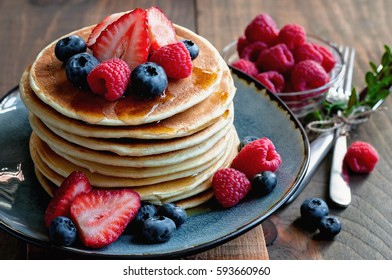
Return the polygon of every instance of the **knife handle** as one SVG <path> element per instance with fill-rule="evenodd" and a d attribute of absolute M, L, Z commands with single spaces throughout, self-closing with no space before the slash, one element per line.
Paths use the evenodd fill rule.
<path fill-rule="evenodd" d="M 325 132 L 317 138 L 310 143 L 310 159 L 308 168 L 298 188 L 287 201 L 286 204 L 291 203 L 299 195 L 309 182 L 310 180 L 321 163 L 332 147 L 334 143 L 335 136 L 333 132 Z"/>
<path fill-rule="evenodd" d="M 348 179 L 347 170 L 344 169 L 344 157 L 347 151 L 347 138 L 345 134 L 341 134 L 340 128 L 336 131 L 337 135 L 336 142 L 334 148 L 330 177 L 329 192 L 330 199 L 337 205 L 342 207 L 346 207 L 350 204 L 351 200 L 351 191 L 349 186 Z"/>

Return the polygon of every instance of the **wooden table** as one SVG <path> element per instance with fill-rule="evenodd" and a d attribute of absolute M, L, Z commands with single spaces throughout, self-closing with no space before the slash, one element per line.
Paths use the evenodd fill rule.
<path fill-rule="evenodd" d="M 392 259 L 392 208 L 389 201 L 392 197 L 391 175 L 392 161 L 392 113 L 387 107 L 392 105 L 390 97 L 385 104 L 386 109 L 377 113 L 366 123 L 354 131 L 350 136 L 349 141 L 358 140 L 368 141 L 374 145 L 380 154 L 380 160 L 375 170 L 368 176 L 351 176 L 352 204 L 346 209 L 331 208 L 332 214 L 337 215 L 342 222 L 343 230 L 333 241 L 321 241 L 298 225 L 299 209 L 303 200 L 308 197 L 320 197 L 326 200 L 331 156 L 327 156 L 308 186 L 295 201 L 279 210 L 264 224 L 265 234 L 270 233 L 265 225 L 275 224 L 278 234 L 277 239 L 265 249 L 265 240 L 270 241 L 270 236 L 264 237 L 261 225 L 237 239 L 192 258 L 227 259 Z M 195 31 L 209 40 L 220 50 L 227 44 L 243 34 L 244 27 L 257 14 L 263 12 L 269 13 L 280 27 L 287 23 L 297 23 L 303 25 L 309 34 L 315 34 L 341 44 L 346 44 L 355 47 L 357 55 L 354 77 L 354 84 L 358 89 L 364 86 L 363 78 L 370 60 L 378 62 L 383 50 L 383 44 L 392 45 L 391 19 L 392 1 L 354 0 L 317 0 L 307 1 L 301 0 L 249 1 L 227 0 L 214 1 L 210 0 L 177 0 L 175 1 L 154 1 L 168 16 L 174 22 Z M 151 5 L 148 1 L 87 1 L 79 0 L 59 1 L 38 0 L 30 1 L 20 1 L 2 0 L 0 4 L 0 97 L 17 84 L 24 68 L 31 63 L 41 48 L 58 37 L 68 32 L 97 22 L 109 13 L 140 7 L 145 8 Z M 5 232 L 0 231 L 0 259 L 47 258 L 58 258 L 75 257 L 45 250 L 28 245 Z"/>

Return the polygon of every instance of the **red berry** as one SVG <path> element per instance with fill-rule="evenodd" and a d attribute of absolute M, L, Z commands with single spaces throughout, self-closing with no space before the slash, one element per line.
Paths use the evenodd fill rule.
<path fill-rule="evenodd" d="M 291 70 L 295 63 L 294 58 L 291 52 L 285 44 L 279 44 L 261 52 L 257 60 L 256 66 L 264 71 L 276 71 L 280 73 L 284 73 Z"/>
<path fill-rule="evenodd" d="M 294 91 L 303 91 L 317 88 L 322 86 L 326 84 L 329 80 L 329 76 L 321 65 L 314 61 L 309 60 L 302 61 L 295 65 L 291 73 L 291 81 Z"/>
<path fill-rule="evenodd" d="M 283 75 L 275 71 L 266 71 L 268 72 L 263 72 L 256 75 L 255 78 L 256 79 L 261 83 L 269 90 L 274 93 L 277 93 L 282 92 L 285 87 L 285 81 Z"/>
<path fill-rule="evenodd" d="M 252 61 L 252 62 L 256 62 L 260 52 L 268 48 L 268 47 L 264 42 L 258 41 L 260 42 L 256 42 L 252 43 L 245 47 L 244 48 L 240 54 L 240 58 L 241 58 Z"/>
<path fill-rule="evenodd" d="M 242 172 L 246 175 L 249 180 L 252 180 L 255 175 L 259 173 L 264 171 L 268 171 L 275 172 L 281 163 L 281 157 L 278 152 L 277 152 L 273 143 L 270 139 L 264 137 L 250 143 L 243 148 L 234 159 L 232 163 L 231 167 Z"/>
<path fill-rule="evenodd" d="M 131 70 L 137 66 L 147 61 L 150 47 L 146 15 L 145 11 L 139 8 L 137 8 L 125 14 L 115 21 L 107 26 L 100 34 L 95 43 L 93 49 L 93 54 L 100 62 L 115 58 L 121 58 L 127 63 Z"/>
<path fill-rule="evenodd" d="M 128 85 L 130 78 L 130 74 L 131 72 L 127 64 L 123 60 L 116 58 L 105 61 L 99 64 L 91 71 L 87 77 L 87 79 L 90 89 L 95 93 L 104 96 L 106 100 L 113 101 L 118 99 L 122 97 Z"/>
<path fill-rule="evenodd" d="M 224 168 L 217 171 L 214 175 L 212 181 L 213 188 L 215 197 L 222 206 L 226 208 L 231 207 L 235 205 L 243 198 L 244 198 L 251 188 L 251 183 L 245 175 L 241 172 L 232 168 Z"/>
<path fill-rule="evenodd" d="M 243 49 L 251 43 L 244 37 L 246 36 L 242 36 L 238 38 L 237 43 L 237 53 L 240 55 L 241 54 Z"/>
<path fill-rule="evenodd" d="M 275 44 L 278 38 L 279 31 L 274 21 L 268 14 L 262 13 L 255 17 L 247 26 L 245 30 L 245 35 L 247 40 L 251 42 L 261 41 L 265 43 L 270 46 Z"/>
<path fill-rule="evenodd" d="M 74 222 L 77 228 L 80 239 L 84 245 L 88 247 L 99 248 L 106 246 L 118 239 L 128 224 L 136 215 L 140 207 L 140 195 L 131 189 L 122 188 L 124 189 L 97 189 L 93 190 L 88 193 L 78 195 L 73 201 L 70 208 L 71 214 L 71 218 Z"/>
<path fill-rule="evenodd" d="M 369 143 L 361 141 L 354 141 L 349 147 L 347 151 L 345 156 L 344 161 L 353 172 L 360 173 L 369 173 L 373 170 L 379 159 L 379 156 L 375 148 Z"/>
<path fill-rule="evenodd" d="M 165 45 L 177 42 L 176 33 L 174 27 L 172 23 L 161 10 L 157 7 L 151 7 L 146 10 L 148 23 L 148 31 L 151 47 L 150 51 L 154 51 Z"/>
<path fill-rule="evenodd" d="M 231 64 L 231 66 L 245 73 L 250 76 L 254 76 L 258 74 L 258 70 L 255 64 L 252 62 L 248 60 L 244 59 L 239 59 Z"/>
<path fill-rule="evenodd" d="M 313 44 L 314 46 L 319 52 L 322 56 L 323 58 L 321 64 L 328 74 L 334 67 L 336 63 L 336 59 L 332 53 L 325 47 L 321 45 L 317 44 Z"/>
<path fill-rule="evenodd" d="M 159 65 L 165 69 L 166 75 L 170 78 L 178 79 L 182 79 L 187 77 L 191 74 L 192 70 L 192 61 L 188 50 L 183 42 L 177 42 L 175 43 L 169 44 L 162 47 L 153 52 L 149 60 Z"/>
<path fill-rule="evenodd" d="M 96 40 L 99 36 L 103 30 L 105 30 L 108 26 L 109 25 L 120 18 L 121 16 L 125 14 L 125 12 L 121 12 L 119 13 L 115 13 L 107 16 L 100 22 L 94 27 L 90 34 L 86 44 L 91 49 L 93 49 L 94 43 L 95 45 Z"/>
<path fill-rule="evenodd" d="M 50 201 L 46 209 L 45 216 L 45 226 L 49 229 L 51 221 L 55 218 L 59 216 L 64 216 L 70 218 L 70 206 L 75 197 L 80 194 L 89 192 L 91 190 L 91 186 L 88 179 L 84 173 L 78 171 L 74 171 L 64 180 L 59 188 L 55 193 L 53 197 Z"/>
<path fill-rule="evenodd" d="M 320 64 L 321 64 L 323 60 L 323 56 L 315 46 L 314 44 L 307 42 L 306 42 L 293 51 L 295 52 L 294 53 L 295 61 L 298 62 L 306 60 L 312 60 Z"/>
<path fill-rule="evenodd" d="M 279 42 L 282 43 L 286 44 L 289 49 L 292 50 L 302 45 L 306 40 L 306 33 L 305 29 L 301 26 L 297 24 L 288 24 L 284 26 L 283 26 L 279 32 Z"/>

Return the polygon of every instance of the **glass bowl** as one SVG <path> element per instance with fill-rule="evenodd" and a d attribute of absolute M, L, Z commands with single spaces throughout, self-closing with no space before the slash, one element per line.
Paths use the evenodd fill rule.
<path fill-rule="evenodd" d="M 336 60 L 335 66 L 329 74 L 330 78 L 329 82 L 322 86 L 314 89 L 298 92 L 290 92 L 274 93 L 284 101 L 293 112 L 296 117 L 299 118 L 303 117 L 312 112 L 320 108 L 330 89 L 333 90 L 339 86 L 342 82 L 345 70 L 345 63 L 343 57 L 336 44 L 326 41 L 312 35 L 308 35 L 306 41 L 316 43 L 325 47 L 332 53 Z M 235 41 L 223 48 L 222 56 L 228 65 L 230 65 L 234 62 L 239 59 L 236 46 L 237 42 Z"/>

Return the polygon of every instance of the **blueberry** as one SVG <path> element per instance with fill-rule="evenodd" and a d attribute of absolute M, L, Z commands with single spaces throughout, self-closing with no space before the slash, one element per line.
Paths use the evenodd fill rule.
<path fill-rule="evenodd" d="M 86 43 L 82 38 L 76 35 L 72 35 L 61 39 L 56 43 L 55 48 L 55 56 L 61 61 L 65 63 L 74 55 L 80 53 L 85 52 L 87 48 Z"/>
<path fill-rule="evenodd" d="M 259 137 L 255 136 L 245 136 L 241 141 L 239 147 L 239 151 L 248 144 L 254 141 L 259 139 Z"/>
<path fill-rule="evenodd" d="M 187 218 L 187 214 L 185 210 L 182 208 L 171 203 L 169 203 L 162 205 L 158 210 L 158 214 L 169 218 L 173 220 L 175 223 L 177 227 L 184 223 Z"/>
<path fill-rule="evenodd" d="M 73 222 L 68 218 L 63 216 L 59 216 L 52 220 L 52 221 L 50 225 L 49 232 L 50 239 L 56 244 L 58 245 L 65 246 L 69 246 L 71 245 L 75 242 L 77 234 L 77 230 Z"/>
<path fill-rule="evenodd" d="M 163 95 L 164 92 L 168 84 L 168 79 L 166 74 L 163 68 L 157 64 L 152 62 L 147 62 L 140 65 L 133 69 L 131 73 L 131 82 L 132 92 L 144 98 L 153 98 L 157 96 Z"/>
<path fill-rule="evenodd" d="M 327 239 L 330 239 L 337 235 L 341 230 L 341 224 L 337 217 L 333 216 L 329 216 L 327 215 L 322 218 L 319 225 L 320 236 L 321 236 Z"/>
<path fill-rule="evenodd" d="M 99 61 L 95 57 L 88 53 L 84 52 L 85 53 L 80 53 L 73 56 L 69 59 L 66 65 L 66 74 L 69 81 L 75 86 L 82 89 L 87 89 L 89 88 L 87 80 L 88 75 L 93 68 L 99 64 Z"/>
<path fill-rule="evenodd" d="M 157 216 L 155 217 L 151 217 L 146 220 L 143 224 L 142 231 L 142 236 L 148 241 L 152 243 L 161 243 L 170 240 L 174 233 L 176 229 L 176 225 L 175 225 L 174 221 L 167 217 L 163 216 Z"/>
<path fill-rule="evenodd" d="M 190 54 L 192 60 L 193 60 L 198 56 L 199 52 L 199 46 L 191 40 L 185 39 L 181 41 L 184 43 L 188 50 Z"/>
<path fill-rule="evenodd" d="M 269 194 L 276 186 L 277 184 L 277 177 L 275 173 L 270 171 L 265 171 L 255 175 L 252 181 L 252 190 L 256 193 L 262 196 Z"/>
<path fill-rule="evenodd" d="M 144 201 L 143 201 L 140 208 L 139 209 L 137 214 L 132 222 L 134 226 L 138 229 L 142 229 L 141 228 L 143 224 L 148 218 L 156 216 L 157 212 L 157 208 L 152 204 L 148 202 Z"/>
<path fill-rule="evenodd" d="M 328 215 L 329 211 L 328 204 L 327 206 L 326 202 L 319 198 L 307 198 L 302 204 L 300 208 L 300 210 L 301 216 L 303 220 L 308 226 L 317 227 L 318 227 L 322 218 Z"/>

